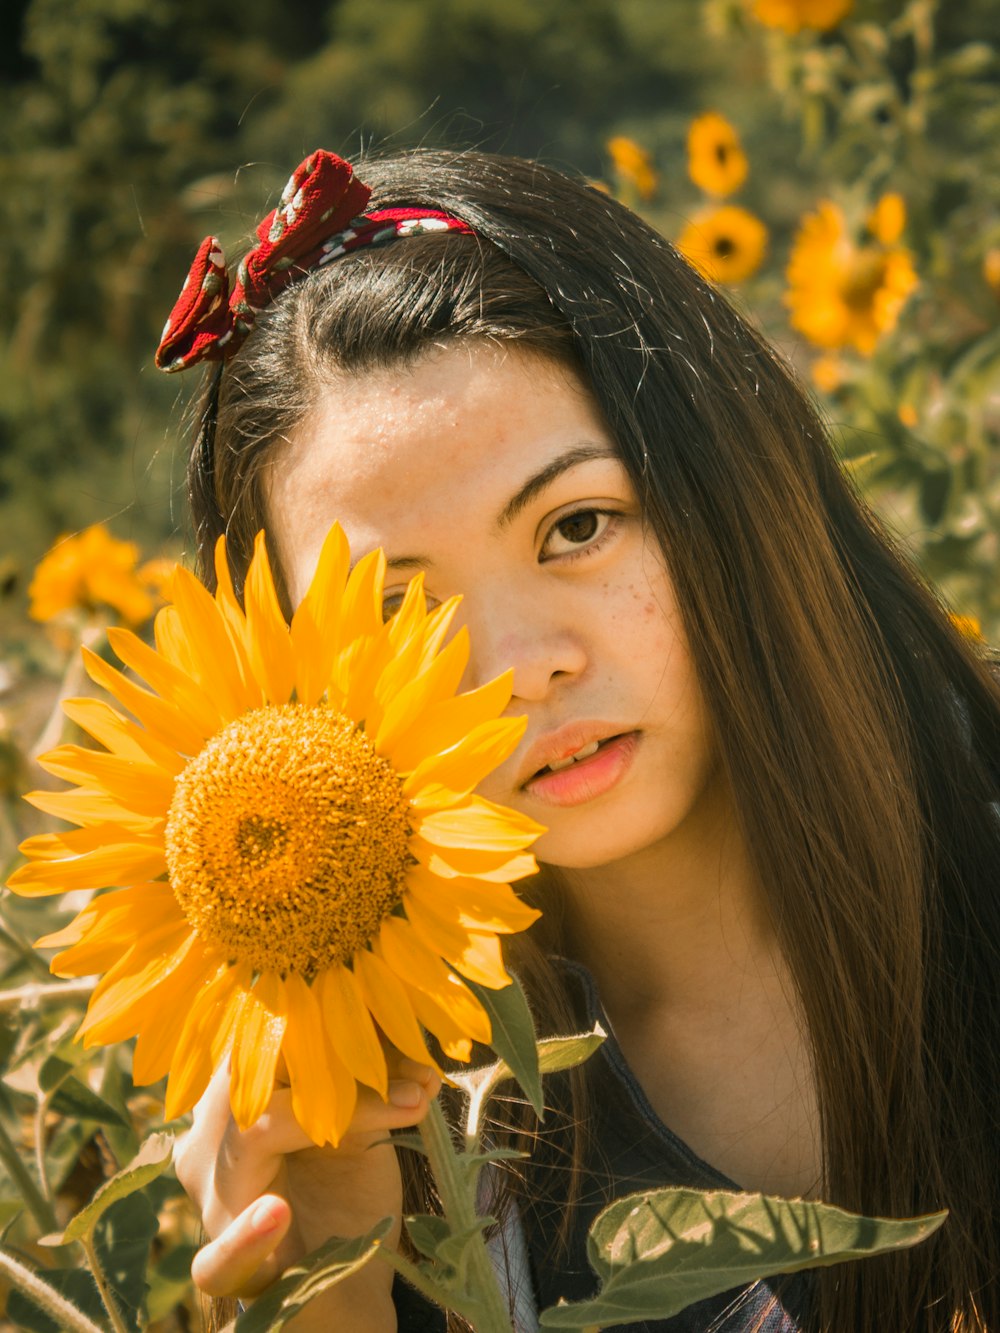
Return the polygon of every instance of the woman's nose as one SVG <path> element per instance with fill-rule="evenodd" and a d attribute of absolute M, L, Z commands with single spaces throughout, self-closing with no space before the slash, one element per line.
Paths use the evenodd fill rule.
<path fill-rule="evenodd" d="M 513 699 L 528 702 L 539 702 L 546 698 L 550 690 L 582 674 L 586 667 L 587 659 L 582 637 L 575 626 L 563 616 L 534 609 L 533 613 L 495 605 L 479 614 L 471 614 L 469 625 L 471 648 L 468 672 L 469 684 L 466 688 L 478 686 L 513 668 Z"/>

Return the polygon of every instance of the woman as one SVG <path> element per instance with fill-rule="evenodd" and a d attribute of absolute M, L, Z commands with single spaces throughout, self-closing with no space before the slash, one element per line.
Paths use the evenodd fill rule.
<path fill-rule="evenodd" d="M 581 1236 L 604 1196 L 651 1184 L 721 1185 L 822 1198 L 862 1213 L 902 1216 L 948 1207 L 943 1231 L 915 1251 L 828 1270 L 788 1289 L 739 1292 L 657 1329 L 979 1330 L 1000 1327 L 996 1137 L 1000 1016 L 997 991 L 1000 695 L 988 669 L 905 565 L 845 481 L 814 412 L 786 369 L 750 328 L 641 221 L 608 197 L 539 165 L 476 154 L 414 153 L 364 164 L 373 210 L 414 210 L 432 224 L 385 213 L 288 269 L 220 331 L 208 320 L 169 335 L 160 359 L 171 367 L 214 356 L 190 477 L 203 575 L 223 530 L 238 581 L 261 524 L 275 544 L 287 609 L 303 594 L 328 525 L 339 518 L 356 553 L 384 545 L 392 567 L 386 609 L 418 568 L 434 601 L 461 591 L 474 654 L 467 686 L 514 667 L 513 713 L 528 715 L 525 741 L 483 789 L 548 826 L 536 849 L 546 868 L 531 892 L 545 916 L 510 960 L 526 980 L 543 1031 L 570 1030 L 599 1011 L 613 1036 L 576 1086 L 550 1089 L 563 1117 L 548 1117 L 523 1176 L 506 1184 L 510 1234 L 542 1302 L 586 1292 Z M 417 1178 L 404 1186 L 385 1130 L 418 1122 L 438 1087 L 431 1072 L 400 1061 L 392 1100 L 362 1099 L 352 1132 L 336 1152 L 311 1151 L 279 1092 L 268 1117 L 244 1135 L 231 1124 L 222 1073 L 201 1105 L 178 1168 L 214 1239 L 196 1260 L 195 1280 L 213 1295 L 251 1295 L 329 1234 L 356 1235 L 384 1214 L 421 1208 Z M 304 1312 L 295 1328 L 406 1329 L 439 1325 L 373 1263 Z M 376 225 L 406 238 L 399 244 L 358 243 Z M 511 1109 L 509 1133 L 530 1133 Z"/>

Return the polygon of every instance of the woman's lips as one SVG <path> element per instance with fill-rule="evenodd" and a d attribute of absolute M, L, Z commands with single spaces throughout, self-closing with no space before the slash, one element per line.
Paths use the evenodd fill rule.
<path fill-rule="evenodd" d="M 614 736 L 602 742 L 596 752 L 586 758 L 574 761 L 570 766 L 556 771 L 543 771 L 525 783 L 525 790 L 531 795 L 550 805 L 571 806 L 584 803 L 605 794 L 623 778 L 630 767 L 639 739 L 638 733 L 633 731 Z"/>

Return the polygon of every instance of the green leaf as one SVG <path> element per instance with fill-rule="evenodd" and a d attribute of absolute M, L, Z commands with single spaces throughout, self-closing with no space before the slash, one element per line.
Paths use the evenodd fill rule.
<path fill-rule="evenodd" d="M 477 1242 L 482 1232 L 488 1227 L 495 1225 L 496 1218 L 490 1217 L 477 1217 L 471 1225 L 461 1231 L 450 1233 L 439 1242 L 436 1257 L 442 1263 L 448 1265 L 461 1272 L 463 1267 L 463 1259 L 470 1242 Z"/>
<path fill-rule="evenodd" d="M 546 1039 L 538 1043 L 539 1065 L 543 1075 L 576 1067 L 589 1059 L 604 1042 L 607 1035 L 598 1023 L 591 1032 L 565 1037 L 555 1037 Z"/>
<path fill-rule="evenodd" d="M 108 1316 L 91 1274 L 84 1268 L 44 1269 L 39 1275 L 59 1295 L 67 1300 L 88 1318 L 95 1321 Z M 10 1291 L 7 1299 L 6 1314 L 13 1327 L 26 1333 L 64 1333 L 60 1323 L 37 1305 L 24 1293 L 15 1288 Z"/>
<path fill-rule="evenodd" d="M 113 1204 L 140 1189 L 161 1174 L 168 1167 L 172 1154 L 174 1138 L 171 1134 L 161 1133 L 150 1136 L 130 1163 L 100 1187 L 89 1202 L 71 1220 L 62 1233 L 45 1237 L 44 1244 L 57 1245 L 90 1238 L 101 1215 Z"/>
<path fill-rule="evenodd" d="M 108 1125 L 126 1126 L 128 1122 L 121 1112 L 75 1077 L 69 1076 L 59 1087 L 49 1102 L 50 1109 L 61 1115 Z"/>
<path fill-rule="evenodd" d="M 144 1194 L 134 1193 L 117 1201 L 104 1213 L 95 1229 L 95 1247 L 102 1270 L 113 1291 L 117 1305 L 130 1327 L 137 1331 L 145 1324 L 142 1316 L 147 1294 L 147 1273 L 152 1242 L 159 1230 L 159 1222 L 152 1204 Z"/>
<path fill-rule="evenodd" d="M 349 1240 L 333 1237 L 290 1270 L 230 1326 L 237 1333 L 268 1333 L 282 1328 L 311 1300 L 360 1268 L 374 1253 L 393 1227 L 393 1218 L 384 1218 L 364 1236 Z"/>
<path fill-rule="evenodd" d="M 404 1218 L 404 1225 L 411 1241 L 418 1251 L 429 1258 L 436 1258 L 439 1246 L 452 1234 L 446 1218 L 428 1214 L 415 1214 Z"/>
<path fill-rule="evenodd" d="M 512 984 L 500 990 L 494 990 L 466 981 L 489 1014 L 492 1026 L 491 1046 L 516 1079 L 539 1118 L 543 1119 L 543 1099 L 536 1034 L 533 1019 L 520 981 L 514 976 Z"/>
<path fill-rule="evenodd" d="M 112 1290 L 118 1309 L 131 1333 L 138 1333 L 143 1323 L 141 1315 L 146 1293 L 146 1272 L 152 1240 L 159 1228 L 154 1209 L 142 1195 L 134 1195 L 119 1201 L 108 1208 L 95 1228 L 95 1247 L 102 1270 Z M 50 1287 L 68 1300 L 89 1319 L 104 1327 L 107 1320 L 107 1312 L 90 1271 L 82 1267 L 45 1269 L 39 1274 Z M 62 1333 L 62 1326 L 24 1293 L 14 1288 L 8 1296 L 7 1315 L 16 1327 L 35 1333 Z"/>
<path fill-rule="evenodd" d="M 542 1328 L 582 1330 L 596 1326 L 669 1318 L 692 1303 L 764 1277 L 855 1259 L 917 1244 L 942 1225 L 946 1214 L 940 1213 L 914 1219 L 895 1220 L 860 1217 L 822 1203 L 774 1198 L 761 1195 L 677 1188 L 627 1196 L 612 1203 L 595 1220 L 588 1239 L 588 1257 L 602 1284 L 593 1300 L 554 1306 L 541 1314 Z"/>

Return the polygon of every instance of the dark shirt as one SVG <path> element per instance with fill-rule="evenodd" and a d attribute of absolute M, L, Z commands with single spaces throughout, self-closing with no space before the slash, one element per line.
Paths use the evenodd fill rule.
<path fill-rule="evenodd" d="M 554 1257 L 551 1244 L 564 1219 L 567 1205 L 562 1186 L 568 1175 L 565 1124 L 569 1103 L 567 1076 L 557 1074 L 546 1077 L 546 1102 L 551 1106 L 527 1171 L 527 1201 L 519 1204 L 528 1251 L 532 1282 L 539 1311 L 561 1300 L 581 1300 L 595 1295 L 597 1280 L 586 1259 L 586 1235 L 595 1217 L 614 1197 L 665 1186 L 734 1190 L 740 1187 L 704 1161 L 662 1123 L 630 1069 L 612 1034 L 587 1063 L 593 1117 L 582 1191 L 574 1209 L 568 1247 Z M 810 1280 L 805 1273 L 780 1285 L 780 1300 L 773 1286 L 763 1281 L 699 1302 L 672 1318 L 606 1328 L 605 1333 L 628 1329 L 635 1333 L 796 1333 L 801 1327 Z M 445 1328 L 443 1315 L 425 1304 L 417 1294 L 399 1281 L 394 1289 L 400 1333 L 437 1333 Z M 564 965 L 582 1030 L 590 1030 L 596 1021 L 611 1034 L 589 973 L 574 963 Z"/>

